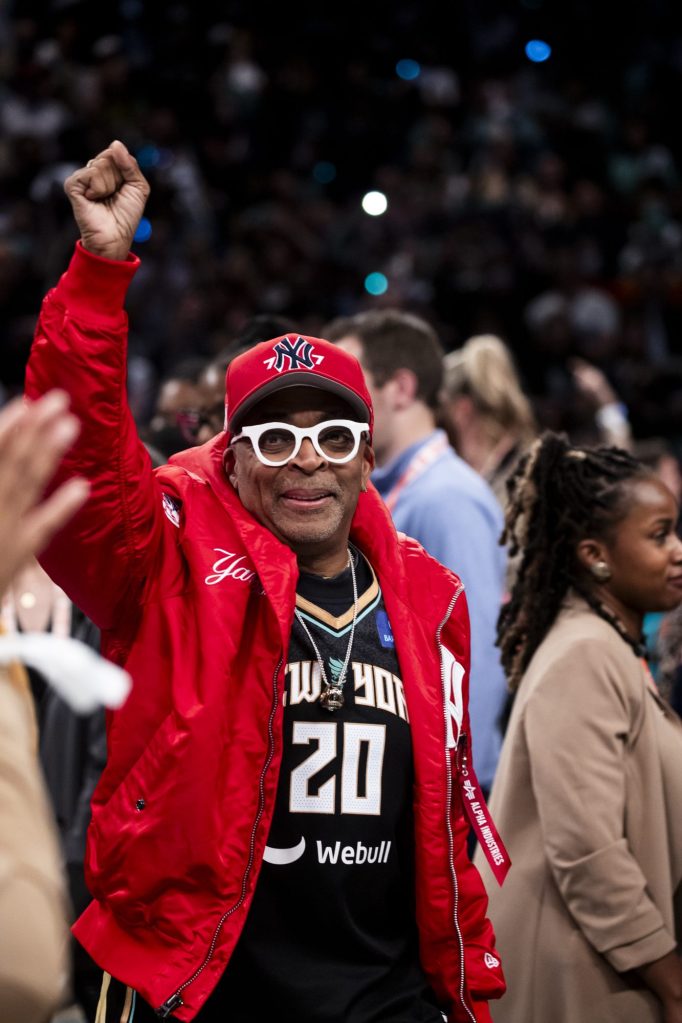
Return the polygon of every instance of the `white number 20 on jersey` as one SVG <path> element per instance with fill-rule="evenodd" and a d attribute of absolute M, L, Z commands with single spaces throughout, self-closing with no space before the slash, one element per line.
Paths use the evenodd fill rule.
<path fill-rule="evenodd" d="M 347 722 L 310 722 L 296 721 L 293 728 L 293 744 L 298 745 L 316 744 L 316 749 L 291 774 L 290 799 L 290 811 L 297 813 L 318 813 L 331 814 L 335 813 L 337 776 L 338 772 L 318 787 L 315 794 L 310 793 L 310 781 L 337 757 L 338 728 L 343 727 L 343 753 L 340 773 L 341 814 L 379 815 L 381 811 L 381 785 L 386 733 L 385 725 Z M 361 762 L 364 756 L 364 778 L 360 777 Z"/>

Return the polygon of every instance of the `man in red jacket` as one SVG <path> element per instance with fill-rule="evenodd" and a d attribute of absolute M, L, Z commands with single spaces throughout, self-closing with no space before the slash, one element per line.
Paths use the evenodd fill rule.
<path fill-rule="evenodd" d="M 95 899 L 76 925 L 76 935 L 105 971 L 100 1011 L 106 1021 L 268 1019 L 349 1023 L 490 1020 L 487 1002 L 505 991 L 482 884 L 466 853 L 466 809 L 501 879 L 509 865 L 471 770 L 467 705 L 469 625 L 461 583 L 408 538 L 398 536 L 368 477 L 373 465 L 371 404 L 357 360 L 324 340 L 291 334 L 256 346 L 233 361 L 226 376 L 226 431 L 153 473 L 125 400 L 125 291 L 140 261 L 128 252 L 148 194 L 148 185 L 123 143 L 115 142 L 65 183 L 82 236 L 68 271 L 44 302 L 27 374 L 27 391 L 32 397 L 57 384 L 67 390 L 84 428 L 62 472 L 85 475 L 93 487 L 88 504 L 45 555 L 48 570 L 102 630 L 105 653 L 131 671 L 133 694 L 110 723 L 108 766 L 94 797 L 86 876 Z"/>

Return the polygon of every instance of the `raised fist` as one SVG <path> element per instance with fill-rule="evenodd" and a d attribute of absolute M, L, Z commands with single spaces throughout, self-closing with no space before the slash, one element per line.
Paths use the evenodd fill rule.
<path fill-rule="evenodd" d="M 110 146 L 88 162 L 86 166 L 73 173 L 65 182 L 65 191 L 71 203 L 80 232 L 84 248 L 96 255 L 116 260 L 125 260 L 128 254 L 148 197 L 150 188 L 135 159 L 121 141 L 113 141 Z"/>

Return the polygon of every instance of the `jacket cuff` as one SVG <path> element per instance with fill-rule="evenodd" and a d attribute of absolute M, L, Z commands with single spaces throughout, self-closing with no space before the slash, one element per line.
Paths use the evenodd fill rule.
<path fill-rule="evenodd" d="M 138 257 L 130 253 L 125 261 L 107 259 L 88 252 L 78 241 L 68 269 L 61 278 L 54 292 L 54 297 L 74 319 L 96 320 L 100 322 L 113 324 L 120 322 L 127 290 L 140 262 Z"/>
<path fill-rule="evenodd" d="M 605 958 L 616 971 L 622 973 L 635 969 L 653 962 L 661 958 L 676 948 L 676 940 L 664 927 L 628 945 L 604 951 Z"/>

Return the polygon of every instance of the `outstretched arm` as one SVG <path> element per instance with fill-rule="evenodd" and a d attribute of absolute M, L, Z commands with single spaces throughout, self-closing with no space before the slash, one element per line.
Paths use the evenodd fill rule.
<path fill-rule="evenodd" d="M 29 405 L 17 399 L 0 411 L 0 595 L 4 593 L 14 575 L 29 558 L 43 549 L 53 534 L 63 526 L 87 498 L 88 486 L 84 479 L 73 479 L 61 484 L 45 502 L 40 500 L 43 490 L 56 471 L 59 460 L 80 431 L 78 420 L 67 411 L 68 395 L 56 391 Z"/>
<path fill-rule="evenodd" d="M 4 951 L 0 959 L 0 996 L 3 1019 L 15 1019 L 27 1023 L 41 1023 L 59 1006 L 68 969 L 67 914 L 56 836 L 35 753 L 35 732 L 25 679 L 16 665 L 8 670 L 0 667 L 0 932 Z M 0 597 L 24 562 L 38 552 L 86 499 L 88 487 L 81 479 L 63 483 L 44 501 L 41 496 L 63 453 L 78 433 L 78 421 L 67 412 L 68 396 L 55 392 L 29 405 L 17 400 L 0 411 Z"/>
<path fill-rule="evenodd" d="M 48 549 L 43 560 L 48 571 L 100 628 L 108 629 L 137 606 L 155 558 L 160 556 L 166 534 L 160 496 L 154 481 L 149 458 L 139 439 L 126 399 L 126 359 L 127 319 L 122 305 L 139 260 L 128 253 L 150 189 L 127 148 L 118 140 L 69 177 L 64 186 L 82 236 L 68 271 L 44 301 L 27 370 L 26 393 L 34 398 L 56 385 L 69 393 L 72 410 L 81 422 L 81 435 L 61 467 L 58 480 L 77 473 L 91 482 L 91 500 Z M 175 539 L 166 546 L 175 550 Z"/>

